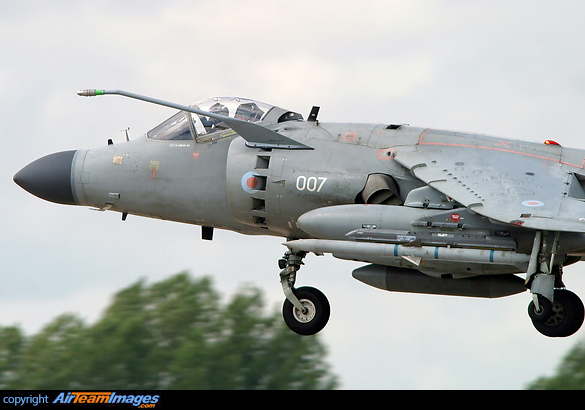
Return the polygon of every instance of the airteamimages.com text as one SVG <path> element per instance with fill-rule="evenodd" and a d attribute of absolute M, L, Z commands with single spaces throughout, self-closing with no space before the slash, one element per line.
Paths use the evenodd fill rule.
<path fill-rule="evenodd" d="M 24 406 L 28 407 L 48 404 L 57 405 L 61 404 L 66 405 L 85 405 L 106 404 L 110 405 L 121 404 L 131 405 L 140 408 L 155 408 L 156 404 L 159 403 L 160 395 L 156 394 L 134 394 L 111 392 L 83 392 L 76 391 L 72 392 L 53 392 L 52 395 L 40 393 L 36 395 L 31 394 L 27 395 L 7 395 L 2 398 L 2 405 Z"/>

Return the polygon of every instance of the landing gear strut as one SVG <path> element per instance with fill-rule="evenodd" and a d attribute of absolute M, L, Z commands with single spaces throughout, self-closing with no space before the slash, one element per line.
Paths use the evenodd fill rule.
<path fill-rule="evenodd" d="M 547 253 L 547 232 L 536 232 L 532 252 L 527 274 L 527 286 L 532 293 L 533 299 L 528 308 L 528 313 L 535 328 L 542 334 L 549 337 L 566 337 L 575 333 L 582 325 L 585 315 L 585 310 L 582 302 L 578 296 L 564 288 L 562 280 L 562 265 L 554 262 L 558 246 L 559 232 L 555 234 L 551 251 Z"/>
<path fill-rule="evenodd" d="M 322 292 L 315 288 L 309 287 L 294 288 L 296 277 L 296 273 L 300 268 L 303 263 L 302 259 L 306 256 L 306 252 L 289 252 L 285 253 L 284 257 L 279 260 L 279 266 L 282 270 L 280 273 L 280 281 L 286 298 L 283 305 L 283 318 L 288 327 L 294 332 L 301 335 L 312 335 L 317 333 L 324 328 L 328 321 L 330 316 L 330 306 L 328 300 Z"/>

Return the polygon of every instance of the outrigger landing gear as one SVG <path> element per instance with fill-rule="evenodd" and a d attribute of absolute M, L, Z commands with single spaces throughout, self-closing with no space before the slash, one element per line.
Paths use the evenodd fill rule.
<path fill-rule="evenodd" d="M 303 263 L 302 260 L 306 255 L 306 251 L 295 252 L 287 251 L 282 259 L 279 260 L 279 266 L 282 270 L 280 273 L 280 280 L 286 299 L 283 305 L 283 318 L 288 327 L 294 332 L 301 335 L 314 335 L 324 328 L 328 321 L 330 316 L 330 306 L 328 300 L 322 292 L 315 288 L 309 287 L 294 288 L 296 277 L 296 273 L 300 268 Z"/>
<path fill-rule="evenodd" d="M 566 337 L 575 333 L 581 326 L 585 317 L 585 310 L 581 299 L 575 294 L 565 289 L 562 279 L 562 263 L 554 264 L 558 245 L 559 232 L 555 234 L 549 261 L 547 250 L 547 232 L 538 231 L 535 236 L 532 252 L 527 274 L 526 285 L 531 291 L 533 300 L 528 307 L 528 313 L 535 328 L 542 334 L 549 337 Z"/>

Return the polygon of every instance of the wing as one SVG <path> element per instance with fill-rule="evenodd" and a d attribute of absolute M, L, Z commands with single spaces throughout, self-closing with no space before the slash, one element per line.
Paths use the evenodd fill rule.
<path fill-rule="evenodd" d="M 161 100 L 129 92 L 121 90 L 106 90 L 86 89 L 76 93 L 81 96 L 116 95 L 120 95 L 144 101 L 206 116 L 220 120 L 246 140 L 248 146 L 260 148 L 293 149 L 313 149 L 313 148 L 285 136 L 258 124 L 245 121 L 209 112 L 204 111 L 191 107 Z"/>
<path fill-rule="evenodd" d="M 498 139 L 491 137 L 426 130 L 421 136 L 416 146 L 400 147 L 395 150 L 395 160 L 411 170 L 414 175 L 429 185 L 477 213 L 501 222 L 542 230 L 580 232 L 585 232 L 585 194 L 576 173 L 583 168 L 582 156 L 579 165 L 563 161 L 562 147 Z M 573 156 L 577 163 L 582 152 Z"/>

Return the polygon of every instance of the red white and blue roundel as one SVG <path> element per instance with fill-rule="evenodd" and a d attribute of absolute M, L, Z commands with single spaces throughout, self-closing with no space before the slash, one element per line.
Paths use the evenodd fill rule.
<path fill-rule="evenodd" d="M 522 202 L 522 205 L 528 207 L 539 207 L 544 206 L 544 202 L 537 200 L 527 200 Z"/>
<path fill-rule="evenodd" d="M 249 193 L 254 193 L 258 192 L 261 188 L 261 181 L 257 173 L 251 172 L 247 172 L 242 178 L 241 185 L 244 190 Z"/>

